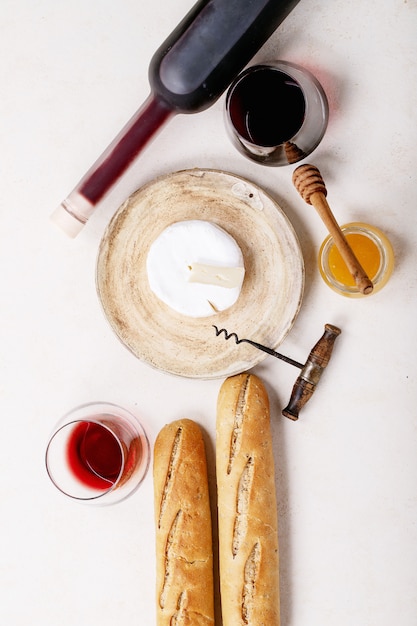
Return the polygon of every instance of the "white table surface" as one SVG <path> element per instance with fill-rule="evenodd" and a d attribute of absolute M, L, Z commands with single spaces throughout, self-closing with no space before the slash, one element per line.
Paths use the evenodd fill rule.
<path fill-rule="evenodd" d="M 222 117 L 223 97 L 205 113 L 174 118 L 148 148 L 135 167 L 100 207 L 77 239 L 69 240 L 48 219 L 53 209 L 67 195 L 148 94 L 147 70 L 151 55 L 192 5 L 190 0 L 55 2 L 48 0 L 2 0 L 0 48 L 1 110 L 0 309 L 1 504 L 0 527 L 0 622 L 7 625 L 72 626 L 155 625 L 154 594 L 155 583 L 152 476 L 150 472 L 139 492 L 124 503 L 106 508 L 87 507 L 66 499 L 50 483 L 44 468 L 44 448 L 53 423 L 74 405 L 96 400 L 112 401 L 134 410 L 143 421 L 152 441 L 164 423 L 182 417 L 194 418 L 205 430 L 211 478 L 214 482 L 213 456 L 216 399 L 221 380 L 199 382 L 163 374 L 134 358 L 115 337 L 101 311 L 95 288 L 95 264 L 99 241 L 114 211 L 132 191 L 161 174 L 195 166 L 222 169 L 244 176 L 272 194 L 294 224 L 306 263 L 306 287 L 300 315 L 279 350 L 303 362 L 328 321 L 342 328 L 331 363 L 310 403 L 296 423 L 280 417 L 299 371 L 270 357 L 254 370 L 264 380 L 270 394 L 279 503 L 282 623 L 286 626 L 392 626 L 417 624 L 417 443 L 416 392 L 417 136 L 417 4 L 415 0 L 348 1 L 302 0 L 253 61 L 279 58 L 297 62 L 314 71 L 329 96 L 331 113 L 327 135 L 310 160 L 320 168 L 327 183 L 329 202 L 340 224 L 358 219 L 378 226 L 390 237 L 396 253 L 396 271 L 384 290 L 363 300 L 349 300 L 332 292 L 319 277 L 315 256 L 326 233 L 318 215 L 299 198 L 291 183 L 292 167 L 268 168 L 252 163 L 236 152 L 226 136 Z"/>

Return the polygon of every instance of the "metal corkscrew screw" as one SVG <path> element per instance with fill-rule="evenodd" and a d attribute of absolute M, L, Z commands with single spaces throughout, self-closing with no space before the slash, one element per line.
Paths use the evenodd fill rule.
<path fill-rule="evenodd" d="M 234 337 L 236 344 L 247 343 L 302 370 L 294 385 L 290 399 L 285 409 L 283 409 L 282 414 L 292 420 L 297 420 L 301 410 L 309 400 L 313 394 L 324 370 L 328 365 L 333 349 L 335 340 L 341 334 L 341 329 L 331 324 L 326 323 L 324 332 L 322 336 L 312 349 L 304 365 L 268 347 L 248 339 L 240 339 L 236 333 L 228 333 L 226 329 L 219 329 L 215 325 L 216 337 L 223 333 L 227 341 Z"/>

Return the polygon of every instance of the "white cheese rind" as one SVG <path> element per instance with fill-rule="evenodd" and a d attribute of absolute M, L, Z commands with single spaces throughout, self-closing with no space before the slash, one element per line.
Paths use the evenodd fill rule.
<path fill-rule="evenodd" d="M 175 311 L 191 317 L 205 317 L 226 309 L 233 305 L 238 298 L 241 290 L 242 282 L 234 287 L 230 287 L 190 281 L 190 267 L 211 267 L 215 266 L 227 269 L 244 268 L 243 255 L 236 241 L 226 231 L 214 224 L 203 220 L 187 220 L 172 224 L 157 237 L 150 247 L 146 263 L 149 285 L 154 294 Z"/>

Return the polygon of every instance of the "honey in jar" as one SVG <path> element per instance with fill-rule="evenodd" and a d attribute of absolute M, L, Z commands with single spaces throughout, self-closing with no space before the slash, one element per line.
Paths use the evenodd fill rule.
<path fill-rule="evenodd" d="M 360 223 L 352 223 L 342 226 L 342 230 L 355 255 L 374 285 L 373 293 L 377 292 L 386 284 L 393 270 L 394 258 L 392 247 L 386 236 L 378 228 Z M 354 280 L 332 238 L 328 236 L 322 244 L 319 255 L 319 268 L 323 279 L 332 289 L 343 295 L 350 297 L 360 297 L 364 296 L 359 292 Z"/>

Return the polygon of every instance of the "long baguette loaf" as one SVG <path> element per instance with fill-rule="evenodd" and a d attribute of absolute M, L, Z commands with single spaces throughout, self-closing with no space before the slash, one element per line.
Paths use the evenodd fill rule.
<path fill-rule="evenodd" d="M 278 528 L 269 403 L 267 393 L 260 379 L 253 375 L 245 373 L 225 379 L 218 395 L 216 435 L 216 466 L 218 493 L 219 553 L 221 599 L 223 626 L 280 626 Z"/>
<path fill-rule="evenodd" d="M 168 424 L 159 433 L 155 443 L 153 468 L 156 539 L 156 582 L 157 626 L 212 626 L 214 622 L 213 557 L 213 546 L 206 457 L 202 434 L 198 425 L 191 420 L 183 419 Z"/>

